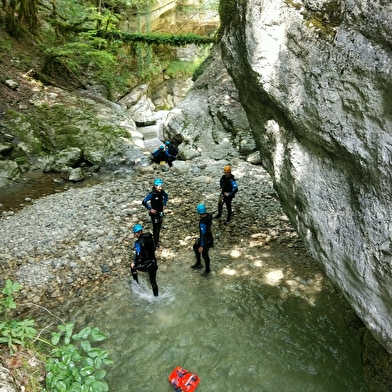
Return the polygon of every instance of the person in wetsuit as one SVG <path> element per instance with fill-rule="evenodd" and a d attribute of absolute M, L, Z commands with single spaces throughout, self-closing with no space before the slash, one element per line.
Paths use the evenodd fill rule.
<path fill-rule="evenodd" d="M 137 271 L 148 272 L 149 276 L 150 283 L 152 287 L 153 293 L 154 296 L 158 296 L 158 286 L 156 280 L 156 275 L 158 267 L 157 262 L 155 255 L 155 246 L 152 234 L 150 233 L 143 233 L 143 229 L 140 224 L 136 224 L 133 228 L 133 232 L 135 237 L 137 238 L 134 244 L 135 253 L 133 262 L 131 264 L 131 273 L 134 280 L 138 283 L 138 275 Z"/>
<path fill-rule="evenodd" d="M 152 162 L 159 164 L 162 162 L 166 162 L 167 161 L 167 157 L 166 153 L 165 148 L 162 144 L 160 147 L 151 153 L 152 157 Z"/>
<path fill-rule="evenodd" d="M 199 269 L 203 268 L 201 261 L 201 257 L 203 257 L 205 264 L 205 271 L 200 275 L 205 276 L 211 274 L 210 263 L 209 250 L 213 245 L 213 241 L 214 241 L 211 229 L 212 223 L 212 214 L 208 213 L 204 204 L 199 204 L 196 209 L 197 213 L 198 213 L 200 218 L 199 225 L 199 237 L 194 244 L 193 247 L 196 257 L 196 263 L 190 267 L 193 269 Z"/>
<path fill-rule="evenodd" d="M 224 224 L 228 224 L 230 222 L 232 213 L 232 200 L 235 196 L 238 190 L 237 182 L 231 172 L 231 167 L 228 165 L 224 167 L 224 175 L 221 177 L 220 182 L 221 193 L 218 204 L 218 214 L 212 219 L 217 219 L 221 218 L 222 213 L 223 209 L 223 204 L 226 204 L 227 210 L 227 218 Z"/>
<path fill-rule="evenodd" d="M 172 162 L 176 160 L 178 156 L 179 152 L 177 147 L 169 141 L 166 141 L 165 146 L 166 144 L 165 152 L 166 150 L 166 157 L 169 167 L 171 167 L 173 166 Z"/>
<path fill-rule="evenodd" d="M 168 199 L 168 195 L 163 189 L 163 181 L 159 178 L 154 181 L 154 185 L 151 192 L 143 199 L 142 203 L 149 211 L 149 215 L 151 219 L 153 227 L 153 235 L 156 248 L 160 247 L 159 239 L 164 215 L 164 210 L 166 206 Z"/>

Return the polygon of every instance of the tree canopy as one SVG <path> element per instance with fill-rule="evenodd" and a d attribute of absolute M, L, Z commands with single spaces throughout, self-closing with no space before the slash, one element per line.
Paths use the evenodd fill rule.
<path fill-rule="evenodd" d="M 172 47 L 192 44 L 207 47 L 216 41 L 214 37 L 202 36 L 195 34 L 175 34 L 134 31 L 122 31 L 123 20 L 130 15 L 137 19 L 139 11 L 144 17 L 155 0 L 50 0 L 43 2 L 36 0 L 2 0 L 2 6 L 0 10 L 0 20 L 3 20 L 6 30 L 11 36 L 19 38 L 26 36 L 40 46 L 44 59 L 41 69 L 35 73 L 41 81 L 54 84 L 62 82 L 71 87 L 84 87 L 88 78 L 93 77 L 110 91 L 114 88 L 128 87 L 135 83 L 151 78 L 162 69 L 166 69 L 173 55 Z"/>

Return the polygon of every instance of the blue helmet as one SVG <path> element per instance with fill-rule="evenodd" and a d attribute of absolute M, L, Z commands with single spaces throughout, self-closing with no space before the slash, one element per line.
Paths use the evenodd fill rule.
<path fill-rule="evenodd" d="M 142 226 L 140 224 L 136 224 L 133 228 L 133 233 L 136 233 L 143 230 Z"/>
<path fill-rule="evenodd" d="M 163 184 L 163 180 L 162 180 L 158 178 L 156 180 L 155 178 L 154 185 L 155 186 L 162 186 Z"/>
<path fill-rule="evenodd" d="M 206 212 L 206 208 L 204 204 L 199 204 L 196 209 L 198 214 L 205 214 Z"/>
<path fill-rule="evenodd" d="M 169 146 L 170 145 L 170 141 L 167 140 L 165 143 L 166 146 Z"/>
<path fill-rule="evenodd" d="M 164 146 L 162 145 L 158 147 L 160 148 L 158 149 L 163 150 L 164 148 Z"/>

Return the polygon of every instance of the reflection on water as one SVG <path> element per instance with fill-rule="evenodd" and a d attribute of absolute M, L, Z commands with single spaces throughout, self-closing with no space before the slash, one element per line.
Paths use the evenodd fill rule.
<path fill-rule="evenodd" d="M 308 282 L 312 300 L 275 285 L 267 284 L 259 269 L 254 264 L 246 266 L 252 273 L 247 276 L 236 276 L 225 272 L 224 266 L 217 266 L 212 276 L 204 278 L 186 266 L 175 262 L 160 266 L 157 277 L 161 296 L 154 299 L 146 273 L 139 276 L 140 286 L 129 279 L 120 280 L 113 286 L 99 306 L 86 304 L 76 317 L 81 323 L 99 327 L 108 337 L 104 344 L 115 361 L 115 366 L 108 369 L 108 381 L 110 390 L 115 392 L 174 391 L 168 381 L 168 376 L 177 364 L 198 374 L 201 380 L 197 391 L 323 392 L 368 392 L 364 381 L 359 343 L 348 329 L 343 320 L 343 304 L 331 287 L 317 287 L 317 292 L 310 287 L 316 282 Z"/>

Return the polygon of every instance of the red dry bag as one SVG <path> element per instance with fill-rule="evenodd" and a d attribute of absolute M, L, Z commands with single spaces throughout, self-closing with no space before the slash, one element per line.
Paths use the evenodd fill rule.
<path fill-rule="evenodd" d="M 168 378 L 171 384 L 176 392 L 191 392 L 195 391 L 201 379 L 194 373 L 188 371 L 177 365 Z"/>

